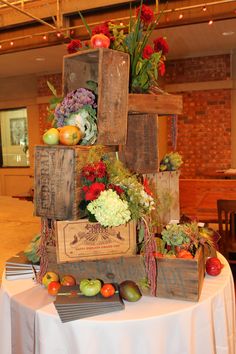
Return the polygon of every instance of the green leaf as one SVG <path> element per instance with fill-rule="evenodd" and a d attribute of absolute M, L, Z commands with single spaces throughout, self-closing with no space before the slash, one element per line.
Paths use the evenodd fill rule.
<path fill-rule="evenodd" d="M 53 95 L 57 97 L 57 92 L 54 86 L 48 81 L 47 80 L 47 84 L 50 90 L 53 94 Z"/>
<path fill-rule="evenodd" d="M 86 29 L 90 36 L 91 37 L 92 36 L 92 32 L 90 28 L 85 19 L 80 11 L 79 10 L 79 14 L 82 21 Z"/>

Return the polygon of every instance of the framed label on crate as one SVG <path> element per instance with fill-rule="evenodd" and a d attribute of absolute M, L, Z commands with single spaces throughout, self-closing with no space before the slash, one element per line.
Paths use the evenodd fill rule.
<path fill-rule="evenodd" d="M 57 245 L 56 250 L 58 263 L 71 262 L 75 262 L 87 260 L 91 260 L 106 259 L 123 256 L 134 255 L 136 254 L 136 223 L 132 221 L 126 224 L 115 227 L 110 227 L 104 228 L 98 223 L 92 223 L 85 219 L 74 221 L 56 221 L 56 241 Z"/>

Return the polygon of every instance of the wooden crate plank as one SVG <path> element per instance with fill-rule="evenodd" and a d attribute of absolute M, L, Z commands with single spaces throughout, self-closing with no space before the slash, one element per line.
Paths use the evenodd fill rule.
<path fill-rule="evenodd" d="M 160 224 L 164 225 L 168 224 L 172 220 L 179 220 L 180 216 L 179 197 L 179 179 L 180 171 L 165 171 L 163 172 L 158 172 L 150 174 L 143 175 L 149 179 L 151 188 L 154 190 L 158 197 L 159 203 L 160 201 L 159 208 L 159 220 Z"/>
<path fill-rule="evenodd" d="M 177 114 L 182 114 L 183 110 L 183 101 L 181 95 L 161 94 L 156 95 L 148 94 L 129 94 L 128 109 L 129 112 L 148 113 L 155 113 L 160 115 Z"/>
<path fill-rule="evenodd" d="M 98 83 L 97 123 L 98 125 L 98 135 L 97 144 L 114 145 L 125 144 L 127 136 L 128 95 L 129 73 L 129 54 L 104 48 L 98 48 L 79 52 L 64 56 L 63 67 L 63 89 L 64 95 L 73 90 L 83 87 L 89 88 L 87 84 L 88 79 Z"/>
<path fill-rule="evenodd" d="M 92 223 L 85 219 L 74 221 L 59 221 L 55 222 L 57 251 L 57 259 L 58 263 L 73 262 L 84 260 L 107 259 L 111 258 L 136 254 L 136 223 L 132 221 L 126 224 L 115 227 L 110 227 L 104 228 L 98 223 Z"/>
<path fill-rule="evenodd" d="M 155 114 L 128 114 L 128 123 L 127 140 L 126 145 L 120 147 L 120 158 L 129 169 L 135 172 L 140 173 L 149 173 L 156 172 L 159 168 L 158 145 L 158 116 Z"/>

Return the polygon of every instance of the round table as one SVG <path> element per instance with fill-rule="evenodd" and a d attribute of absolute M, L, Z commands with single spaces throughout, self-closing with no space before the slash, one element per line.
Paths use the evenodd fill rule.
<path fill-rule="evenodd" d="M 64 323 L 61 322 L 53 303 L 54 298 L 48 295 L 46 290 L 40 285 L 36 284 L 30 279 L 24 279 L 11 281 L 3 280 L 0 292 L 0 354 L 158 354 L 235 354 L 235 299 L 233 277 L 229 266 L 225 259 L 220 255 L 221 261 L 225 264 L 220 276 L 214 277 L 206 275 L 201 295 L 199 302 L 192 302 L 149 297 L 143 296 L 139 302 L 133 303 L 125 302 L 125 310 L 117 312 Z"/>

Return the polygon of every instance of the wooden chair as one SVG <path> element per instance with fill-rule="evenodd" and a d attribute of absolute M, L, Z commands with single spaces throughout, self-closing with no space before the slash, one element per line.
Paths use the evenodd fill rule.
<path fill-rule="evenodd" d="M 236 207 L 236 200 L 217 200 L 218 221 L 219 233 L 221 237 L 219 244 L 219 251 L 225 256 L 229 263 L 236 264 Z"/>

